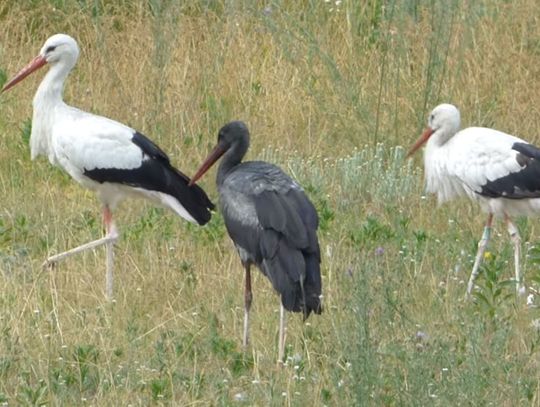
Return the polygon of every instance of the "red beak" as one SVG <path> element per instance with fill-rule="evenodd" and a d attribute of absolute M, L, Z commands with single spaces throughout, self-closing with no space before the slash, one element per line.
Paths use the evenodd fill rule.
<path fill-rule="evenodd" d="M 199 169 L 190 181 L 188 186 L 191 186 L 197 182 L 208 170 L 227 150 L 219 144 L 218 144 L 209 155 L 203 163 Z"/>
<path fill-rule="evenodd" d="M 32 60 L 29 64 L 22 69 L 9 81 L 5 84 L 0 93 L 4 92 L 8 90 L 24 79 L 32 73 L 44 66 L 48 62 L 45 58 L 39 55 Z"/>
<path fill-rule="evenodd" d="M 414 154 L 429 138 L 434 132 L 434 130 L 428 127 L 424 131 L 420 137 L 411 148 L 408 153 L 407 152 L 406 158 L 408 158 Z"/>

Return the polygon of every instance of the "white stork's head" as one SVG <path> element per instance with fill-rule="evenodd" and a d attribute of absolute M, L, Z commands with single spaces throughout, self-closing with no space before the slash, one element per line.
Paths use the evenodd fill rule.
<path fill-rule="evenodd" d="M 72 68 L 75 64 L 78 58 L 80 51 L 77 43 L 71 36 L 64 34 L 55 34 L 47 39 L 47 40 L 41 49 L 39 55 L 45 59 L 51 65 L 60 62 Z"/>
<path fill-rule="evenodd" d="M 75 40 L 67 34 L 56 34 L 47 39 L 47 40 L 41 49 L 39 55 L 34 58 L 29 64 L 22 69 L 9 81 L 5 85 L 2 90 L 3 92 L 11 88 L 31 74 L 48 63 L 52 66 L 57 66 L 67 74 L 73 67 L 77 61 L 79 54 L 79 48 Z"/>
<path fill-rule="evenodd" d="M 460 113 L 456 106 L 449 104 L 440 104 L 432 110 L 428 118 L 428 126 L 420 137 L 411 148 L 407 156 L 411 156 L 415 152 L 426 142 L 431 138 L 437 145 L 441 145 L 448 141 L 453 135 L 457 133 L 460 127 Z"/>

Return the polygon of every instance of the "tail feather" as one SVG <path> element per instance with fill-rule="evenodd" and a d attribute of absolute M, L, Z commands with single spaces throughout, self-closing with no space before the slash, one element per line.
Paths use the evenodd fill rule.
<path fill-rule="evenodd" d="M 197 185 L 188 186 L 190 179 L 163 159 L 147 159 L 142 161 L 141 166 L 133 169 L 111 168 L 98 168 L 83 171 L 85 176 L 99 183 L 109 183 L 130 186 L 150 199 L 154 199 L 158 196 L 157 201 L 169 207 L 181 215 L 181 211 L 175 210 L 174 205 L 161 198 L 158 194 L 164 194 L 171 197 L 200 225 L 206 224 L 211 219 L 211 211 L 215 207 L 202 188 Z"/>
<path fill-rule="evenodd" d="M 304 313 L 304 319 L 308 318 L 311 312 L 317 314 L 321 314 L 323 310 L 321 302 L 321 291 L 322 283 L 321 285 L 320 262 L 317 254 L 311 254 L 306 256 L 305 255 L 306 271 L 306 277 L 304 283 L 304 287 L 305 297 L 303 309 Z"/>
<path fill-rule="evenodd" d="M 292 312 L 302 312 L 305 320 L 312 312 L 319 314 L 323 311 L 320 298 L 321 292 L 320 261 L 319 263 L 318 251 L 314 253 L 304 253 L 300 250 L 289 248 L 282 239 L 279 244 L 280 246 L 276 253 L 275 257 L 263 261 L 262 268 L 264 272 L 270 279 L 274 288 L 281 296 L 281 300 L 285 309 Z"/>
<path fill-rule="evenodd" d="M 196 220 L 199 225 L 204 225 L 211 219 L 211 212 L 215 207 L 203 189 L 196 184 L 188 186 L 190 179 L 179 171 L 171 167 L 175 175 L 173 179 L 174 180 L 169 187 L 169 194 L 173 196 L 192 217 Z"/>

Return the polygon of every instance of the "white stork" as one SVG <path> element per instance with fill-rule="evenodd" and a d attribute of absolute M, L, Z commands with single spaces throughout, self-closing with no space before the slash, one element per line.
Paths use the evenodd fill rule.
<path fill-rule="evenodd" d="M 5 85 L 1 92 L 6 91 L 47 63 L 50 67 L 33 98 L 33 117 L 30 143 L 32 160 L 39 155 L 46 155 L 52 164 L 60 166 L 69 173 L 72 178 L 84 186 L 96 191 L 103 205 L 103 217 L 106 233 L 104 237 L 48 258 L 44 265 L 51 265 L 71 255 L 103 245 L 107 246 L 106 296 L 109 300 L 113 297 L 113 245 L 119 236 L 112 218 L 112 211 L 121 200 L 128 196 L 145 198 L 157 205 L 169 208 L 175 213 L 188 221 L 202 225 L 209 221 L 213 205 L 203 190 L 197 186 L 188 186 L 189 178 L 171 165 L 168 156 L 155 144 L 145 136 L 131 128 L 115 121 L 79 110 L 64 103 L 62 96 L 65 80 L 77 61 L 79 54 L 79 47 L 73 38 L 64 34 L 55 34 L 48 39 L 37 56 Z"/>
<path fill-rule="evenodd" d="M 520 247 L 521 239 L 518 230 L 511 217 L 540 213 L 540 149 L 517 137 L 490 128 L 472 127 L 460 130 L 460 112 L 455 106 L 448 104 L 440 104 L 430 113 L 427 128 L 411 149 L 407 156 L 412 154 L 427 142 L 424 157 L 426 185 L 427 191 L 437 194 L 438 202 L 442 203 L 458 196 L 465 196 L 478 203 L 488 216 L 467 287 L 467 297 L 471 294 L 475 280 L 479 273 L 479 266 L 490 238 L 493 216 L 503 217 L 507 225 L 507 229 L 514 247 L 516 289 L 519 295 L 525 293 L 520 268 Z"/>

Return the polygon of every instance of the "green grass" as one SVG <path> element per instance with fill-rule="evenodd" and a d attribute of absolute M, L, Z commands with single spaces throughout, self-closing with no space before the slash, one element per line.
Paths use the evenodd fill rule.
<path fill-rule="evenodd" d="M 437 208 L 434 197 L 424 196 L 421 159 L 405 160 L 405 152 L 424 126 L 426 113 L 438 102 L 453 102 L 461 108 L 464 125 L 492 126 L 538 143 L 540 116 L 533 107 L 540 89 L 537 79 L 540 29 L 535 19 L 540 10 L 536 1 L 347 1 L 256 2 L 248 1 L 49 1 L 3 2 L 0 6 L 0 85 L 35 55 L 48 35 L 61 31 L 74 35 L 81 45 L 81 58 L 66 87 L 65 100 L 81 108 L 125 122 L 153 138 L 184 172 L 191 175 L 216 141 L 218 128 L 231 119 L 245 119 L 253 133 L 249 159 L 265 159 L 281 166 L 303 185 L 319 212 L 325 313 L 302 323 L 300 315 L 289 315 L 285 366 L 276 366 L 279 304 L 268 280 L 255 273 L 251 345 L 245 353 L 241 347 L 243 312 L 243 271 L 219 212 L 205 228 L 196 227 L 138 200 L 123 204 L 115 213 L 122 237 L 116 247 L 115 302 L 107 303 L 104 297 L 104 252 L 87 253 L 44 271 L 40 265 L 46 257 L 102 235 L 98 201 L 45 159 L 30 162 L 31 100 L 41 73 L 27 79 L 0 99 L 0 402 L 9 405 L 374 405 L 538 405 L 540 401 L 539 360 L 540 310 L 514 297 L 512 248 L 503 224 L 497 223 L 472 303 L 463 299 L 485 215 L 465 200 Z M 538 220 L 520 220 L 526 283 L 537 305 L 540 276 Z M 201 183 L 216 200 L 212 171 Z"/>

